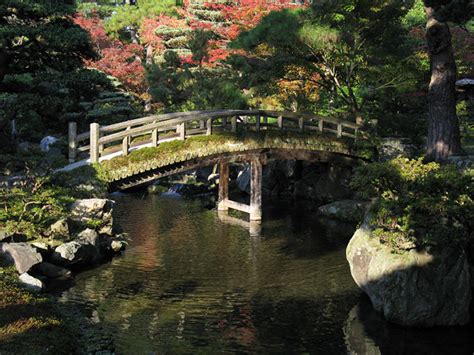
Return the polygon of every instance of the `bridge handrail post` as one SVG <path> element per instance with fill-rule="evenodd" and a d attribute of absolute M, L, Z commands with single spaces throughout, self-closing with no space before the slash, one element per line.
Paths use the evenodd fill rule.
<path fill-rule="evenodd" d="M 90 126 L 90 159 L 91 163 L 98 163 L 100 155 L 99 148 L 100 124 L 96 123 L 91 123 Z"/>
<path fill-rule="evenodd" d="M 186 129 L 185 122 L 181 123 L 180 122 L 177 126 L 177 132 L 179 135 L 179 139 L 181 140 L 185 140 L 186 133 Z"/>
<path fill-rule="evenodd" d="M 68 127 L 68 158 L 70 163 L 72 163 L 75 161 L 77 153 L 77 144 L 76 140 L 77 134 L 77 123 L 75 122 L 69 122 Z"/>
<path fill-rule="evenodd" d="M 320 120 L 319 118 L 318 127 L 319 130 L 322 134 L 324 130 L 324 121 L 322 118 Z"/>
<path fill-rule="evenodd" d="M 301 116 L 298 120 L 298 124 L 300 132 L 304 132 L 304 118 L 302 117 Z"/>
<path fill-rule="evenodd" d="M 231 132 L 235 133 L 237 130 L 237 116 L 232 116 L 231 119 Z"/>
<path fill-rule="evenodd" d="M 262 115 L 258 114 L 256 116 L 256 131 L 260 131 L 260 124 L 261 116 Z"/>
<path fill-rule="evenodd" d="M 212 134 L 212 119 L 210 118 L 208 118 L 206 122 L 206 135 L 208 135 L 208 136 Z"/>
<path fill-rule="evenodd" d="M 281 115 L 279 115 L 277 119 L 278 128 L 281 130 L 283 129 L 283 116 Z"/>
<path fill-rule="evenodd" d="M 130 135 L 128 135 L 124 137 L 122 141 L 122 154 L 123 156 L 127 156 L 128 154 L 130 143 L 131 143 L 131 139 Z M 132 128 L 130 126 L 126 128 L 126 131 L 128 131 Z"/>
<path fill-rule="evenodd" d="M 342 125 L 343 124 L 339 123 L 337 125 L 337 137 L 340 138 L 342 137 Z"/>
<path fill-rule="evenodd" d="M 158 146 L 159 137 L 158 128 L 154 128 L 156 129 L 153 129 L 151 134 L 152 146 L 154 147 Z M 158 121 L 153 121 L 153 124 L 156 124 L 157 122 Z"/>

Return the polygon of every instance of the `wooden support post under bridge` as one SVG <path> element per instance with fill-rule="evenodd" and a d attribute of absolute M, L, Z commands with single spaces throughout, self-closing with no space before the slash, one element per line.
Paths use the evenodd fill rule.
<path fill-rule="evenodd" d="M 262 162 L 258 158 L 251 160 L 251 185 L 250 208 L 250 221 L 260 221 L 262 218 Z"/>
<path fill-rule="evenodd" d="M 250 205 L 245 204 L 230 200 L 229 199 L 229 190 L 228 186 L 229 182 L 229 162 L 221 162 L 219 172 L 219 185 L 218 208 L 219 211 L 227 211 L 229 208 L 250 214 L 250 221 L 261 221 L 262 217 L 262 161 L 258 158 L 252 158 L 250 163 L 251 167 L 250 171 L 251 173 L 251 188 Z"/>
<path fill-rule="evenodd" d="M 228 209 L 226 202 L 229 196 L 229 162 L 220 162 L 219 167 L 219 185 L 218 206 L 218 210 L 223 211 L 227 211 Z"/>

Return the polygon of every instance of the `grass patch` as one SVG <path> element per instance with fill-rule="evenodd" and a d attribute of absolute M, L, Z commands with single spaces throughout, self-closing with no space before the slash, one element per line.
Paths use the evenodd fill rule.
<path fill-rule="evenodd" d="M 75 333 L 71 326 L 63 320 L 61 314 L 51 299 L 43 295 L 34 294 L 18 285 L 15 268 L 0 268 L 0 354 L 72 354 L 78 347 L 75 340 Z"/>

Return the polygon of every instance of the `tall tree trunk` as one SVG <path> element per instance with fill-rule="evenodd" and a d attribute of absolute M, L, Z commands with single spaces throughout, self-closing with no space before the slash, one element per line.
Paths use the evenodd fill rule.
<path fill-rule="evenodd" d="M 431 64 L 431 79 L 429 87 L 429 106 L 428 113 L 429 125 L 428 130 L 427 153 L 428 159 L 438 161 L 445 161 L 449 155 L 459 154 L 461 150 L 459 124 L 456 112 L 455 84 L 456 80 L 456 66 L 452 47 L 451 34 L 447 23 L 438 21 L 434 15 L 434 9 L 430 7 L 425 7 L 427 17 L 426 36 Z"/>

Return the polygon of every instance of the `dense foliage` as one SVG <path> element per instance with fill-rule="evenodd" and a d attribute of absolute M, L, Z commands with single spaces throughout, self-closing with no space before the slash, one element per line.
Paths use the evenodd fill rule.
<path fill-rule="evenodd" d="M 437 163 L 423 163 L 422 159 L 412 160 L 400 157 L 390 161 L 366 165 L 357 169 L 351 185 L 362 198 L 374 199 L 368 222 L 374 230 L 374 234 L 397 249 L 409 249 L 417 247 L 441 246 L 446 243 L 464 243 L 474 236 L 474 170 L 468 170 L 463 173 L 459 172 L 453 165 L 441 166 Z"/>
<path fill-rule="evenodd" d="M 74 13 L 74 2 L 65 0 L 52 2 L 48 0 L 33 1 L 11 0 L 0 7 L 0 82 L 5 75 L 11 73 L 20 73 L 36 71 L 43 71 L 47 69 L 66 70 L 77 68 L 81 63 L 82 58 L 93 56 L 93 52 L 86 32 L 72 22 L 69 16 Z"/>

